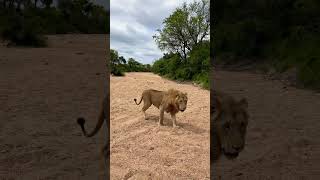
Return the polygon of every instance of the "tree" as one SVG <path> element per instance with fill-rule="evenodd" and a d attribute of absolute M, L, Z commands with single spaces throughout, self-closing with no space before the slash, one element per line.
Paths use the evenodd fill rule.
<path fill-rule="evenodd" d="M 122 56 L 119 57 L 119 62 L 123 64 L 126 64 L 126 61 L 124 57 Z"/>
<path fill-rule="evenodd" d="M 14 6 L 14 0 L 8 0 L 9 2 L 8 6 L 10 7 L 8 8 L 13 8 Z"/>
<path fill-rule="evenodd" d="M 117 76 L 121 76 L 125 75 L 123 73 L 123 69 L 121 69 L 121 64 L 118 52 L 116 50 L 110 49 L 110 58 L 111 70 L 111 74 L 113 74 Z"/>
<path fill-rule="evenodd" d="M 118 64 L 119 60 L 118 52 L 115 50 L 111 49 L 110 52 L 111 60 L 110 58 L 111 64 L 112 65 Z"/>
<path fill-rule="evenodd" d="M 181 58 L 186 62 L 188 52 L 192 50 L 192 47 L 200 43 L 208 37 L 210 29 L 210 21 L 209 4 L 209 0 L 203 0 L 200 2 L 194 2 L 188 5 L 185 3 L 180 7 L 175 10 L 170 16 L 163 21 L 164 26 L 162 30 L 159 29 L 157 34 L 153 36 L 158 46 L 162 50 L 168 50 L 169 52 L 178 53 Z"/>
<path fill-rule="evenodd" d="M 23 3 L 22 1 L 24 8 L 25 9 L 30 8 L 32 5 L 32 1 L 30 0 L 23 0 Z"/>
<path fill-rule="evenodd" d="M 21 4 L 22 4 L 24 0 L 15 0 L 16 4 L 16 8 L 18 12 L 19 11 L 21 10 Z"/>
<path fill-rule="evenodd" d="M 37 8 L 37 6 L 38 0 L 34 0 L 34 7 Z"/>
<path fill-rule="evenodd" d="M 53 2 L 53 0 L 41 0 L 41 3 L 44 4 L 47 9 L 50 7 Z"/>

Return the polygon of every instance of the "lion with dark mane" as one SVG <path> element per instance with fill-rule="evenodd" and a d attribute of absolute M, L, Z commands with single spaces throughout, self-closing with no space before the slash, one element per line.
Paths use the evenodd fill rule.
<path fill-rule="evenodd" d="M 176 127 L 176 115 L 179 111 L 183 112 L 186 110 L 188 98 L 187 97 L 187 93 L 183 93 L 179 91 L 174 89 L 170 89 L 167 91 L 160 91 L 152 89 L 148 89 L 148 90 L 143 91 L 140 101 L 137 104 L 137 99 L 133 99 L 138 106 L 142 101 L 144 102 L 144 106 L 142 107 L 142 111 L 144 115 L 145 119 L 147 119 L 145 111 L 152 105 L 153 105 L 159 109 L 160 111 L 159 126 L 164 124 L 163 123 L 164 112 L 170 113 L 173 125 L 173 127 Z"/>

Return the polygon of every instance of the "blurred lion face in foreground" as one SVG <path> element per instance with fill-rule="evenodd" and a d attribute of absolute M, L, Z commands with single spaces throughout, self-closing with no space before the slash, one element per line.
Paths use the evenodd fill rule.
<path fill-rule="evenodd" d="M 211 108 L 211 117 L 213 122 L 211 124 L 211 128 L 213 132 L 212 143 L 214 151 L 212 157 L 215 162 L 222 154 L 229 159 L 233 159 L 238 157 L 239 153 L 244 149 L 245 145 L 245 140 L 246 132 L 249 116 L 247 111 L 248 107 L 248 101 L 244 98 L 238 101 L 231 96 L 224 93 L 218 91 L 214 91 L 214 94 L 211 99 L 213 101 L 213 105 Z"/>

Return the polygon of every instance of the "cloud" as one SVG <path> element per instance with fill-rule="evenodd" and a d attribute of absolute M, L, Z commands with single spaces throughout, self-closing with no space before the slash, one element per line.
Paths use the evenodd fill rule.
<path fill-rule="evenodd" d="M 131 57 L 140 62 L 145 63 L 151 63 L 155 60 L 160 58 L 164 54 L 158 48 L 152 37 L 156 32 L 156 30 L 162 27 L 163 20 L 171 14 L 177 6 L 181 6 L 183 2 L 191 3 L 194 0 L 165 0 L 161 1 L 155 0 L 115 0 L 110 2 L 110 44 L 111 48 L 116 50 L 127 59 Z"/>

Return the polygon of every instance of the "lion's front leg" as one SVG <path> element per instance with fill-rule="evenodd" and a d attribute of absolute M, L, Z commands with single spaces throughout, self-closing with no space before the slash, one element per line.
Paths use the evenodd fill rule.
<path fill-rule="evenodd" d="M 160 115 L 159 122 L 159 126 L 163 125 L 164 112 L 164 108 L 161 104 L 159 110 L 160 108 Z"/>
<path fill-rule="evenodd" d="M 171 117 L 173 125 L 173 127 L 177 127 L 176 122 L 176 117 L 175 113 L 171 113 Z"/>

